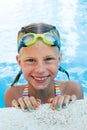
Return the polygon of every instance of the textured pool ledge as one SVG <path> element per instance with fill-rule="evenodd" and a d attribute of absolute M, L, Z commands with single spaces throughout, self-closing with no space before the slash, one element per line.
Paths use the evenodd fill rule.
<path fill-rule="evenodd" d="M 40 105 L 40 108 L 38 110 L 31 112 L 23 112 L 19 109 L 11 108 L 1 108 L 0 111 L 0 130 L 56 130 L 87 130 L 87 101 L 86 99 L 84 100 L 79 100 L 74 103 L 69 105 L 67 109 L 64 109 L 60 111 L 54 111 L 50 108 L 50 104 Z"/>

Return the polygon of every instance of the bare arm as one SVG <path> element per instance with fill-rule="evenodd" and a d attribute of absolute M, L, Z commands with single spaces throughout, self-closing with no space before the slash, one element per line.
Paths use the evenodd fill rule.
<path fill-rule="evenodd" d="M 63 85 L 63 92 L 62 90 L 63 95 L 76 95 L 77 99 L 83 99 L 84 97 L 82 87 L 80 84 L 74 81 L 66 81 L 68 82 L 64 82 Z"/>
<path fill-rule="evenodd" d="M 4 99 L 6 107 L 11 107 L 12 106 L 11 102 L 12 104 L 12 100 L 15 100 L 13 99 L 18 100 L 18 98 L 22 96 L 23 87 L 19 87 L 21 86 L 17 87 L 11 87 L 7 89 L 4 95 Z"/>

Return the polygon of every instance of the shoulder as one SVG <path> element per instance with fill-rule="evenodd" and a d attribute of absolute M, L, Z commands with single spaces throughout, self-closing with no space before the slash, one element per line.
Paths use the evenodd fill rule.
<path fill-rule="evenodd" d="M 83 93 L 81 84 L 77 83 L 79 82 L 73 81 L 59 81 L 60 84 L 62 88 L 62 93 L 65 94 L 71 95 L 75 94 L 77 97 L 77 99 L 82 99 L 83 97 Z"/>
<path fill-rule="evenodd" d="M 5 105 L 8 106 L 12 106 L 10 104 L 13 99 L 17 99 L 16 100 L 23 95 L 22 94 L 22 93 L 25 85 L 20 85 L 22 86 L 18 85 L 20 86 L 14 86 L 10 87 L 5 91 L 4 96 Z"/>

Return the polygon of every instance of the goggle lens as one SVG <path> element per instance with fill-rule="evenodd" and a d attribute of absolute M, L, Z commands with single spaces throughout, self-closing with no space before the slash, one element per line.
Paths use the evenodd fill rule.
<path fill-rule="evenodd" d="M 51 35 L 47 34 L 46 36 L 45 34 L 45 39 L 49 42 L 55 42 L 55 39 L 53 35 Z"/>
<path fill-rule="evenodd" d="M 34 37 L 34 35 L 30 35 L 24 38 L 24 42 L 25 44 L 30 42 L 33 41 Z"/>

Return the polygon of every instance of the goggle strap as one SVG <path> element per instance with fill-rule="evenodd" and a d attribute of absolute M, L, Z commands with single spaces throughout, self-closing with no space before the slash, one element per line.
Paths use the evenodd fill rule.
<path fill-rule="evenodd" d="M 18 54 L 21 48 L 21 46 L 19 46 L 18 49 Z M 28 47 L 26 45 L 22 45 L 24 47 Z"/>
<path fill-rule="evenodd" d="M 59 67 L 59 71 L 63 72 L 67 75 L 68 79 L 69 81 L 70 79 L 69 73 L 65 70 L 65 69 L 60 66 Z"/>

